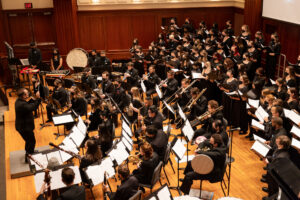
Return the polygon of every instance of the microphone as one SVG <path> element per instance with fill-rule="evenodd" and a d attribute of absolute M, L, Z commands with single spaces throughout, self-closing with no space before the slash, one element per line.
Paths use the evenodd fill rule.
<path fill-rule="evenodd" d="M 240 131 L 242 129 L 239 127 L 235 127 L 237 128 L 230 129 L 227 131 Z"/>

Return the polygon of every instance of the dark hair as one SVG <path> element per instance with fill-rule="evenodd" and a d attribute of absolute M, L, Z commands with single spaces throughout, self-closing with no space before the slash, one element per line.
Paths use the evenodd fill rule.
<path fill-rule="evenodd" d="M 218 147 L 222 146 L 223 144 L 222 136 L 219 134 L 214 134 L 211 136 L 214 140 L 214 143 L 217 144 Z"/>
<path fill-rule="evenodd" d="M 152 147 L 148 142 L 144 142 L 141 146 L 140 148 L 141 148 L 144 153 L 144 158 L 145 160 L 149 160 L 152 156 L 153 152 L 153 148 Z"/>
<path fill-rule="evenodd" d="M 87 151 L 85 157 L 90 161 L 95 162 L 101 159 L 102 157 L 102 153 L 96 141 L 97 140 L 93 140 L 89 139 L 86 143 L 87 147 Z"/>
<path fill-rule="evenodd" d="M 222 132 L 223 127 L 223 124 L 221 120 L 218 119 L 214 121 L 216 127 L 220 127 L 219 128 Z"/>
<path fill-rule="evenodd" d="M 199 93 L 199 89 L 197 87 L 193 87 L 191 90 L 191 94 L 197 95 Z"/>
<path fill-rule="evenodd" d="M 283 124 L 283 121 L 281 117 L 273 117 L 272 120 L 274 123 L 280 126 L 284 125 Z"/>
<path fill-rule="evenodd" d="M 127 165 L 125 164 L 121 164 L 120 166 L 119 164 L 118 171 L 119 176 L 120 174 L 125 180 L 130 174 L 130 170 L 129 170 Z"/>
<path fill-rule="evenodd" d="M 149 108 L 149 110 L 153 113 L 157 113 L 158 111 L 156 106 L 155 105 L 151 105 Z"/>
<path fill-rule="evenodd" d="M 19 90 L 18 88 L 17 95 L 20 99 L 25 93 L 25 90 L 28 90 L 25 88 L 20 88 Z"/>
<path fill-rule="evenodd" d="M 148 134 L 156 136 L 157 134 L 157 128 L 153 125 L 149 125 L 151 126 L 147 126 L 146 131 Z"/>
<path fill-rule="evenodd" d="M 72 184 L 74 180 L 75 176 L 75 174 L 73 170 L 74 169 L 72 169 L 68 167 L 67 167 L 62 170 L 62 174 L 61 174 L 63 182 L 67 185 Z"/>
<path fill-rule="evenodd" d="M 283 145 L 283 149 L 287 149 L 285 150 L 289 149 L 291 142 L 291 141 L 288 136 L 284 135 L 281 135 L 279 136 L 275 139 L 279 139 L 279 144 L 282 145 Z"/>

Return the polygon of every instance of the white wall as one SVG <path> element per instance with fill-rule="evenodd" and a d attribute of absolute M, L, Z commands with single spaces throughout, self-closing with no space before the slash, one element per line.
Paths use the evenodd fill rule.
<path fill-rule="evenodd" d="M 2 8 L 5 10 L 26 9 L 24 3 L 32 3 L 34 9 L 37 8 L 53 8 L 53 0 L 1 0 L 2 4 Z"/>
<path fill-rule="evenodd" d="M 300 0 L 264 0 L 263 7 L 263 17 L 266 17 L 284 21 L 293 23 L 298 24 L 300 24 Z"/>

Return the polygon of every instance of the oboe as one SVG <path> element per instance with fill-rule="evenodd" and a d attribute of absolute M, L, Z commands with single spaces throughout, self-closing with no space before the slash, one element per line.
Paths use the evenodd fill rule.
<path fill-rule="evenodd" d="M 62 151 L 68 154 L 69 154 L 74 157 L 80 160 L 81 160 L 81 156 L 71 151 L 66 150 L 56 145 L 51 142 L 50 141 L 49 145 L 55 147 L 53 148 L 57 148 L 57 149 Z"/>

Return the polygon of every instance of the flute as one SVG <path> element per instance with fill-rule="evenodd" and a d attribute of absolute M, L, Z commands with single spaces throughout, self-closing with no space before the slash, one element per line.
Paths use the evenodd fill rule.
<path fill-rule="evenodd" d="M 81 156 L 71 151 L 67 150 L 64 149 L 56 145 L 51 142 L 50 141 L 49 145 L 55 147 L 53 148 L 57 148 L 57 149 L 62 151 L 68 154 L 69 154 L 74 157 L 80 160 L 82 159 Z"/>

